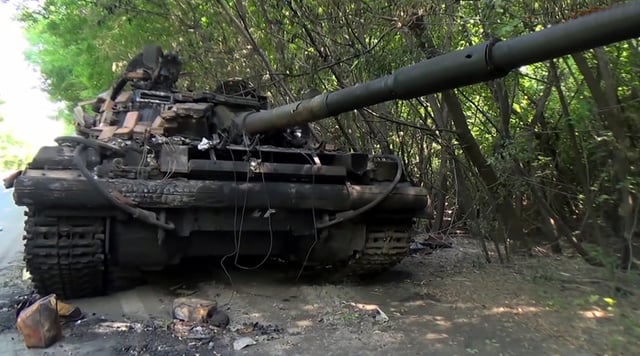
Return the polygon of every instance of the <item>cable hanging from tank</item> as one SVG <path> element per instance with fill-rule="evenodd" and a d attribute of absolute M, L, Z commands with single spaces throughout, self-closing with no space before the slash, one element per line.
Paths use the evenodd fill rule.
<path fill-rule="evenodd" d="M 311 199 L 311 209 L 313 224 L 313 232 L 314 240 L 308 250 L 304 260 L 295 280 L 299 280 L 302 274 L 310 256 L 312 252 L 319 240 L 318 237 L 318 229 L 316 216 L 315 209 L 315 199 Z M 303 158 L 304 156 L 311 164 L 313 166 L 315 163 L 313 159 L 309 157 L 302 151 Z M 316 185 L 315 184 L 315 171 L 312 167 L 312 186 Z"/>
<path fill-rule="evenodd" d="M 396 175 L 385 191 L 374 200 L 366 205 L 355 210 L 351 210 L 343 212 L 337 214 L 335 219 L 318 224 L 317 228 L 322 229 L 350 220 L 370 210 L 375 207 L 388 197 L 400 182 L 404 170 L 402 162 L 397 156 L 389 154 L 374 156 L 375 157 L 390 158 L 396 161 L 397 167 Z"/>
<path fill-rule="evenodd" d="M 91 186 L 92 186 L 99 192 L 110 202 L 114 205 L 130 215 L 134 218 L 166 230 L 172 230 L 176 228 L 173 223 L 160 220 L 154 212 L 139 208 L 132 207 L 120 201 L 106 188 L 96 180 L 86 167 L 86 160 L 85 151 L 87 147 L 91 147 L 97 150 L 105 149 L 110 150 L 123 156 L 126 150 L 103 142 L 86 138 L 73 136 L 65 136 L 54 139 L 59 145 L 68 142 L 78 144 L 74 151 L 73 161 L 76 167 Z"/>
<path fill-rule="evenodd" d="M 239 253 L 241 242 L 242 229 L 244 221 L 244 215 L 247 202 L 248 190 L 245 190 L 245 197 L 243 205 L 243 212 L 242 212 L 240 229 L 238 237 L 236 256 L 234 262 L 236 267 L 247 270 L 254 270 L 264 265 L 271 256 L 274 241 L 271 214 L 271 206 L 268 189 L 265 188 L 265 193 L 267 204 L 267 215 L 270 238 L 269 250 L 262 261 L 255 266 L 251 267 L 242 266 L 238 262 Z M 245 148 L 247 151 L 246 159 L 248 160 L 250 155 L 250 149 L 257 148 L 260 162 L 262 159 L 262 155 L 259 142 L 259 135 L 255 137 L 253 142 L 250 146 L 245 144 Z M 246 183 L 249 183 L 249 179 L 251 174 L 251 166 L 249 165 L 247 172 L 247 179 Z M 260 172 L 263 184 L 267 184 L 262 169 Z M 246 136 L 244 142 L 247 143 Z"/>
<path fill-rule="evenodd" d="M 229 280 L 231 285 L 233 285 L 233 281 L 231 276 L 228 271 L 224 265 L 224 261 L 229 257 L 233 256 L 234 254 L 238 253 L 238 246 L 236 236 L 237 232 L 237 228 L 238 200 L 238 191 L 237 186 L 238 182 L 236 170 L 233 168 L 234 186 L 235 186 L 234 193 L 234 212 L 233 229 L 234 251 L 222 257 L 220 261 L 220 265 Z M 229 151 L 230 156 L 233 163 L 235 163 L 235 158 L 232 149 L 227 147 Z"/>
<path fill-rule="evenodd" d="M 247 204 L 248 192 L 246 188 L 243 201 L 240 225 L 238 228 L 238 189 L 234 189 L 235 194 L 234 205 L 233 237 L 234 243 L 234 251 L 224 256 L 220 261 L 221 267 L 233 285 L 232 278 L 224 265 L 224 261 L 231 256 L 235 256 L 234 263 L 235 267 L 247 270 L 253 270 L 262 266 L 271 257 L 274 241 L 271 214 L 267 214 L 270 237 L 270 243 L 269 250 L 264 259 L 255 266 L 251 267 L 243 266 L 238 263 L 244 218 Z M 262 161 L 262 156 L 259 147 L 259 143 L 260 135 L 256 135 L 251 141 L 244 133 L 242 141 L 247 152 L 246 160 L 249 158 L 251 149 L 258 147 L 259 157 Z M 268 191 L 265 191 L 268 209 L 268 213 L 272 210 Z M 235 162 L 235 156 L 232 149 L 228 148 L 232 162 Z M 234 186 L 238 184 L 237 174 L 234 168 L 233 172 L 234 180 Z M 249 167 L 247 172 L 246 183 L 249 183 L 251 168 Z M 267 183 L 266 182 L 263 171 L 261 173 L 263 184 Z"/>

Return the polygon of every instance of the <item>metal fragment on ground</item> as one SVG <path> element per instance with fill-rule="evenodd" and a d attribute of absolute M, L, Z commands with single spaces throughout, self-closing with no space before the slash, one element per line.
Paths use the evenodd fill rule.
<path fill-rule="evenodd" d="M 243 337 L 234 341 L 233 346 L 236 351 L 240 350 L 246 347 L 251 345 L 255 345 L 256 343 L 252 338 L 248 337 Z"/>

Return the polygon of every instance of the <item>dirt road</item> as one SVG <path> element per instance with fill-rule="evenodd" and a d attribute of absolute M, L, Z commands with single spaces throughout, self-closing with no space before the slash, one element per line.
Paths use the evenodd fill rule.
<path fill-rule="evenodd" d="M 431 254 L 410 256 L 398 267 L 367 285 L 334 285 L 295 279 L 296 272 L 273 265 L 253 271 L 230 269 L 227 274 L 215 264 L 198 263 L 150 276 L 150 283 L 128 291 L 104 297 L 71 301 L 83 310 L 87 319 L 64 327 L 64 339 L 46 350 L 26 350 L 14 326 L 15 316 L 11 302 L 16 296 L 29 291 L 28 279 L 24 279 L 21 257 L 21 210 L 12 205 L 10 191 L 0 194 L 0 257 L 0 355 L 265 355 L 413 355 L 418 354 L 441 355 L 588 355 L 623 354 L 638 347 L 638 337 L 633 331 L 640 333 L 640 312 L 633 302 L 638 296 L 616 296 L 616 309 L 607 308 L 608 289 L 598 284 L 576 287 L 567 282 L 567 276 L 578 276 L 594 272 L 574 258 L 546 257 L 523 259 L 516 265 L 507 267 L 486 263 L 473 240 L 456 238 L 454 248 L 438 250 Z M 175 297 L 184 295 L 216 300 L 232 321 L 226 329 L 209 335 L 179 339 L 172 330 L 171 304 Z M 233 350 L 233 342 L 246 335 L 256 343 L 238 351 Z M 627 319 L 621 319 L 618 309 L 628 314 Z"/>

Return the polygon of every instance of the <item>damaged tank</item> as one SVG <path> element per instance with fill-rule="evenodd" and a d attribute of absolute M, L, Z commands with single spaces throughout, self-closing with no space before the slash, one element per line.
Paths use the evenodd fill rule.
<path fill-rule="evenodd" d="M 108 93 L 75 109 L 77 135 L 57 138 L 57 145 L 42 147 L 26 168 L 6 184 L 14 187 L 15 204 L 27 207 L 25 227 L 25 261 L 36 289 L 42 294 L 55 293 L 63 299 L 103 295 L 139 270 L 156 270 L 194 256 L 218 258 L 237 265 L 243 256 L 253 256 L 260 262 L 243 268 L 257 268 L 265 259 L 276 258 L 313 268 L 330 270 L 341 275 L 364 276 L 378 273 L 395 266 L 407 255 L 415 219 L 425 216 L 428 199 L 427 190 L 408 181 L 401 160 L 395 156 L 343 151 L 317 137 L 309 123 L 385 101 L 418 97 L 506 76 L 513 68 L 640 36 L 640 2 L 615 7 L 514 39 L 494 40 L 438 56 L 398 70 L 385 77 L 274 108 L 247 80 L 227 80 L 214 91 L 180 91 L 175 88 L 183 66 L 178 56 L 150 46 L 131 60 L 123 75 Z"/>

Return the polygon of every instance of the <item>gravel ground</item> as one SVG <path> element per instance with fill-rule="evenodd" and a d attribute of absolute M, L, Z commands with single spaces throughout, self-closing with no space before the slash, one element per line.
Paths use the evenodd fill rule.
<path fill-rule="evenodd" d="M 149 284 L 129 291 L 95 299 L 71 301 L 82 308 L 86 319 L 63 326 L 64 339 L 45 350 L 26 350 L 15 328 L 15 298 L 29 292 L 28 278 L 23 278 L 23 265 L 19 262 L 5 266 L 0 271 L 0 354 L 7 355 L 230 355 L 239 354 L 254 355 L 303 354 L 307 355 L 384 354 L 408 355 L 421 354 L 444 355 L 533 355 L 546 354 L 579 355 L 630 354 L 640 346 L 640 299 L 630 283 L 620 290 L 627 291 L 614 296 L 611 281 L 601 271 L 590 268 L 573 256 L 545 257 L 517 257 L 509 266 L 486 263 L 476 241 L 465 238 L 455 238 L 452 247 L 428 252 L 424 250 L 406 258 L 399 266 L 367 284 L 325 284 L 314 281 L 294 281 L 292 273 L 275 264 L 256 271 L 230 270 L 232 284 L 224 272 L 214 267 L 184 266 L 177 270 L 152 276 Z M 191 329 L 170 317 L 173 298 L 185 295 L 217 301 L 219 308 L 229 316 L 230 323 L 225 329 L 202 325 Z M 234 342 L 249 341 L 250 345 L 234 351 Z"/>

